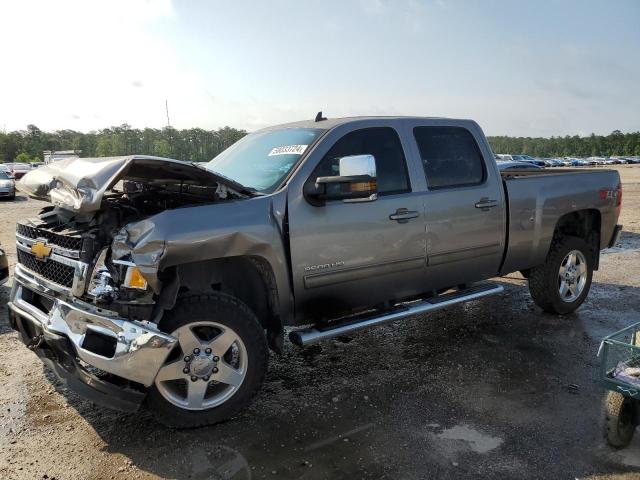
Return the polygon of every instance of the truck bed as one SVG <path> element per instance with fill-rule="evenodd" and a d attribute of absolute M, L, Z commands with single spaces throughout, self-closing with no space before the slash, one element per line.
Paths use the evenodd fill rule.
<path fill-rule="evenodd" d="M 594 212 L 600 222 L 601 228 L 600 248 L 605 248 L 613 234 L 616 224 L 616 200 L 611 196 L 603 195 L 603 192 L 615 192 L 620 184 L 618 171 L 606 169 L 558 169 L 558 170 L 534 169 L 512 170 L 501 172 L 506 197 L 507 213 L 507 247 L 501 273 L 504 274 L 533 267 L 544 262 L 552 240 L 556 224 L 562 216 L 577 212 L 590 211 Z"/>

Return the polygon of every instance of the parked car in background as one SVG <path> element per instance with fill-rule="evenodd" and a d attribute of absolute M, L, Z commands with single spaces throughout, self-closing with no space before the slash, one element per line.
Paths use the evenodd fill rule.
<path fill-rule="evenodd" d="M 518 161 L 530 163 L 539 167 L 543 168 L 547 166 L 545 161 L 540 159 L 537 159 L 528 155 L 514 155 L 513 157 L 515 161 Z"/>
<path fill-rule="evenodd" d="M 523 162 L 509 161 L 499 160 L 495 163 L 497 163 L 499 170 L 522 169 L 539 169 L 543 168 L 528 162 Z"/>
<path fill-rule="evenodd" d="M 30 164 L 32 169 L 38 168 L 45 165 L 45 163 L 43 162 L 33 162 Z"/>
<path fill-rule="evenodd" d="M 546 166 L 551 167 L 558 167 L 563 166 L 562 160 L 551 158 L 548 159 L 544 159 Z"/>
<path fill-rule="evenodd" d="M 11 166 L 11 172 L 12 176 L 16 179 L 18 179 L 22 178 L 25 174 L 31 170 L 31 166 L 29 164 L 25 163 L 12 163 Z"/>
<path fill-rule="evenodd" d="M 605 165 L 606 159 L 603 157 L 596 157 L 592 156 L 585 159 L 588 161 L 592 164 L 597 165 Z"/>
<path fill-rule="evenodd" d="M 578 166 L 578 167 L 582 166 L 586 166 L 587 164 L 584 160 L 576 158 L 570 158 L 569 161 L 571 166 Z"/>
<path fill-rule="evenodd" d="M 540 167 L 545 167 L 546 165 L 545 161 L 536 159 L 528 155 L 522 155 L 502 154 L 498 154 L 497 156 L 499 160 L 506 161 L 523 162 L 527 162 L 536 165 Z"/>
<path fill-rule="evenodd" d="M 0 198 L 4 198 L 15 199 L 15 179 L 11 176 L 5 171 L 0 171 Z"/>

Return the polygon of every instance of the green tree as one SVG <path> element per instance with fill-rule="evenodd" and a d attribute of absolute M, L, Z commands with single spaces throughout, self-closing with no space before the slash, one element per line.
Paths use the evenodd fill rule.
<path fill-rule="evenodd" d="M 28 153 L 24 152 L 21 152 L 16 156 L 14 161 L 17 163 L 30 163 L 31 161 L 31 157 Z"/>

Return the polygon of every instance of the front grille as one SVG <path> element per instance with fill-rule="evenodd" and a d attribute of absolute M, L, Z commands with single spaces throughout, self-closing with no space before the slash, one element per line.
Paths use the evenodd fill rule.
<path fill-rule="evenodd" d="M 32 254 L 19 249 L 17 251 L 18 262 L 27 269 L 41 276 L 46 279 L 62 286 L 72 288 L 75 268 L 65 265 L 51 259 L 44 261 L 40 261 Z"/>
<path fill-rule="evenodd" d="M 21 224 L 17 224 L 16 229 L 17 233 L 25 237 L 32 239 L 37 239 L 41 238 L 46 239 L 49 243 L 60 247 L 66 249 L 80 251 L 82 246 L 82 238 L 79 236 L 64 235 L 39 228 Z"/>

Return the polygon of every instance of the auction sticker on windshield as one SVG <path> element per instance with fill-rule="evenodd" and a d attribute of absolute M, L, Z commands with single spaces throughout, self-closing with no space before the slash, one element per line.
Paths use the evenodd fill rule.
<path fill-rule="evenodd" d="M 273 148 L 267 156 L 270 156 L 293 154 L 301 155 L 306 149 L 309 145 L 289 145 L 287 146 L 281 146 Z"/>

